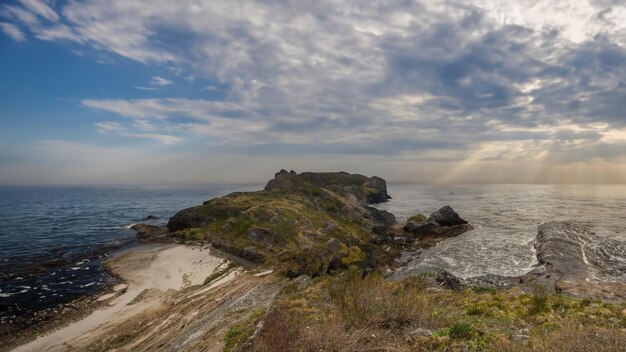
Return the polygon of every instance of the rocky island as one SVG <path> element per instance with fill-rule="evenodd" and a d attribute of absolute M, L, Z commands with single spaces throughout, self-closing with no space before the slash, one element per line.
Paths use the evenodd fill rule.
<path fill-rule="evenodd" d="M 103 351 L 553 351 L 621 351 L 626 345 L 626 285 L 602 279 L 626 268 L 606 265 L 621 248 L 617 243 L 603 248 L 586 248 L 594 235 L 587 229 L 571 222 L 541 224 L 536 240 L 537 268 L 522 277 L 482 277 L 463 280 L 447 272 L 411 273 L 404 268 L 403 254 L 424 251 L 453 236 L 472 235 L 472 225 L 447 205 L 427 217 L 417 213 L 401 225 L 394 215 L 371 205 L 389 200 L 385 179 L 339 172 L 317 173 L 280 170 L 261 191 L 233 193 L 181 211 L 169 219 L 166 228 L 141 223 L 134 226 L 140 241 L 160 244 L 143 251 L 121 255 L 106 263 L 109 270 L 124 280 L 127 285 L 98 299 L 109 305 L 86 318 L 89 328 L 80 328 L 81 321 L 15 349 L 19 351 L 47 350 Z M 149 277 L 165 277 L 169 279 L 151 285 Z M 144 273 L 140 280 L 133 272 Z M 92 315 L 105 315 L 100 321 Z"/>

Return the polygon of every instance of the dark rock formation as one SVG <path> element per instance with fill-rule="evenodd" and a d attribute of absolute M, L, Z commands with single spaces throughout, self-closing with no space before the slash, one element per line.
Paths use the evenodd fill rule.
<path fill-rule="evenodd" d="M 394 215 L 388 211 L 382 210 L 372 207 L 366 207 L 368 214 L 365 214 L 365 217 L 373 220 L 374 222 L 382 224 L 386 226 L 391 226 L 396 225 L 397 221 Z"/>
<path fill-rule="evenodd" d="M 348 194 L 355 196 L 357 200 L 363 204 L 372 204 L 384 202 L 391 198 L 387 192 L 385 180 L 377 176 L 369 177 L 357 174 L 351 174 L 344 172 L 334 172 L 322 173 L 306 172 L 299 174 L 282 170 L 275 174 L 275 178 L 267 183 L 264 190 L 276 192 L 288 192 L 305 191 L 314 192 L 320 188 L 324 188 L 344 196 Z"/>
<path fill-rule="evenodd" d="M 135 230 L 137 238 L 140 242 L 148 243 L 146 242 L 171 242 L 174 240 L 167 237 L 167 229 L 157 226 L 140 223 L 132 226 L 131 229 Z"/>
<path fill-rule="evenodd" d="M 446 205 L 435 212 L 431 214 L 431 215 L 427 220 L 427 222 L 435 222 L 441 226 L 448 227 L 456 226 L 461 225 L 469 223 L 460 217 L 450 206 Z"/>
<path fill-rule="evenodd" d="M 160 218 L 158 217 L 153 215 L 149 215 L 143 220 L 156 220 Z"/>
<path fill-rule="evenodd" d="M 462 281 L 461 279 L 450 273 L 446 271 L 442 271 L 436 276 L 435 280 L 442 286 L 449 289 L 456 290 L 460 290 L 463 288 Z"/>
<path fill-rule="evenodd" d="M 404 231 L 420 241 L 423 246 L 429 247 L 446 238 L 457 236 L 473 228 L 467 221 L 463 219 L 449 206 L 445 206 L 430 215 L 427 220 L 422 222 L 410 221 L 403 227 Z"/>

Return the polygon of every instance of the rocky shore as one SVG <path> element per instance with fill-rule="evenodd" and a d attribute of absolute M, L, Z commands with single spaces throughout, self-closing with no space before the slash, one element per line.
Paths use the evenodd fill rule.
<path fill-rule="evenodd" d="M 130 285 L 124 292 L 107 297 L 106 323 L 91 317 L 20 347 L 17 351 L 37 350 L 54 340 L 57 349 L 96 351 L 250 351 L 389 350 L 441 350 L 554 351 L 548 345 L 555 344 L 572 351 L 590 347 L 585 336 L 595 334 L 606 351 L 617 351 L 626 341 L 625 283 L 620 281 L 624 261 L 611 261 L 624 253 L 622 243 L 600 244 L 588 227 L 571 222 L 554 222 L 540 225 L 535 243 L 538 266 L 523 277 L 484 276 L 464 280 L 446 272 L 413 274 L 404 267 L 409 259 L 447 239 L 464 234 L 471 237 L 473 226 L 447 205 L 427 216 L 417 213 L 401 225 L 393 214 L 371 206 L 389 200 L 385 179 L 345 173 L 304 173 L 282 170 L 258 192 L 236 192 L 178 212 L 162 227 L 146 224 L 133 225 L 140 243 L 167 243 L 165 249 L 155 254 L 136 253 L 110 261 L 106 266 Z M 571 334 L 574 325 L 589 327 L 578 332 L 580 339 L 559 340 L 558 334 Z M 581 321 L 585 313 L 597 318 Z"/>

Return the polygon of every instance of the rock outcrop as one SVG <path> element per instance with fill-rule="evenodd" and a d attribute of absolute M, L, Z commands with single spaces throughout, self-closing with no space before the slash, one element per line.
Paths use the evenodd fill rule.
<path fill-rule="evenodd" d="M 429 247 L 446 238 L 457 236 L 472 229 L 472 227 L 467 221 L 463 219 L 449 206 L 444 206 L 432 214 L 424 221 L 419 222 L 413 220 L 423 218 L 417 216 L 411 218 L 403 228 L 406 233 L 420 241 L 423 246 Z"/>
<path fill-rule="evenodd" d="M 304 190 L 311 186 L 330 190 L 343 196 L 352 195 L 362 204 L 374 204 L 384 202 L 392 198 L 387 193 L 385 180 L 377 176 L 369 177 L 357 174 L 350 174 L 346 172 L 332 172 L 322 173 L 306 172 L 298 174 L 293 171 L 282 170 L 275 174 L 275 178 L 267 183 L 264 190 L 278 192 L 294 192 Z"/>
<path fill-rule="evenodd" d="M 539 285 L 547 287 L 555 291 L 583 297 L 597 297 L 607 299 L 626 299 L 626 284 L 623 280 L 626 272 L 626 244 L 605 238 L 599 238 L 588 226 L 570 221 L 556 221 L 545 223 L 539 226 L 534 245 L 537 252 L 538 267 L 520 278 L 522 285 L 528 288 Z"/>
<path fill-rule="evenodd" d="M 166 228 L 161 227 L 147 224 L 140 223 L 132 226 L 131 229 L 136 231 L 136 235 L 138 240 L 145 243 L 154 242 L 172 242 L 173 239 L 168 236 L 168 232 Z"/>
<path fill-rule="evenodd" d="M 181 240 L 208 241 L 215 247 L 255 263 L 280 264 L 286 276 L 293 277 L 303 274 L 315 275 L 352 265 L 375 269 L 382 263 L 392 262 L 396 252 L 373 243 L 374 232 L 384 235 L 386 239 L 393 239 L 393 233 L 398 227 L 395 215 L 368 205 L 389 200 L 385 180 L 378 177 L 371 177 L 343 172 L 321 173 L 306 172 L 299 174 L 293 171 L 280 170 L 267 184 L 263 190 L 255 192 L 236 192 L 220 198 L 211 199 L 198 206 L 182 210 L 170 219 L 167 226 L 171 236 Z M 332 239 L 342 244 L 340 252 L 336 253 L 326 243 Z"/>

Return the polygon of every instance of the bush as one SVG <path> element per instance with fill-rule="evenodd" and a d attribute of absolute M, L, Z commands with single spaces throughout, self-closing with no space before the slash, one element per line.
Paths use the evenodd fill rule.
<path fill-rule="evenodd" d="M 476 334 L 476 330 L 474 328 L 471 323 L 463 321 L 458 321 L 454 323 L 450 329 L 449 334 L 450 337 L 459 338 L 463 338 L 467 339 L 471 338 Z"/>
<path fill-rule="evenodd" d="M 547 290 L 544 286 L 537 285 L 533 289 L 531 300 L 531 305 L 529 309 L 529 314 L 538 314 L 548 312 L 551 308 L 549 302 L 549 295 Z"/>

